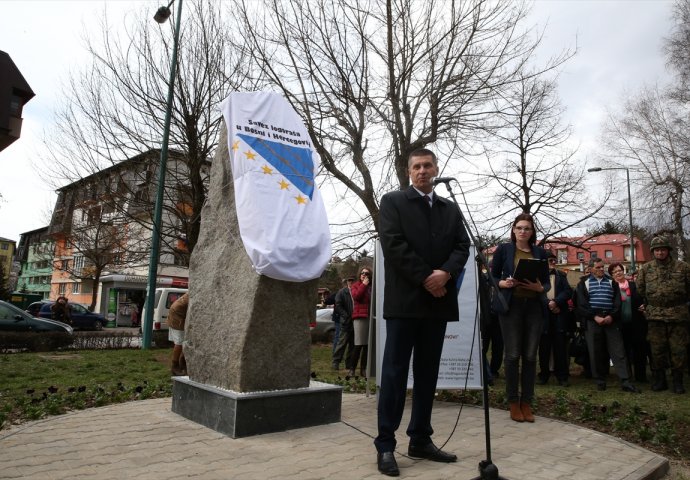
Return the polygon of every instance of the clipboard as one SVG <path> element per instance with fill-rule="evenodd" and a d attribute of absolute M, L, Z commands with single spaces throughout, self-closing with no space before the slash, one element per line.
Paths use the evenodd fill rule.
<path fill-rule="evenodd" d="M 520 281 L 524 280 L 537 281 L 544 276 L 548 276 L 548 264 L 547 260 L 535 259 L 520 259 L 514 271 L 513 278 Z"/>

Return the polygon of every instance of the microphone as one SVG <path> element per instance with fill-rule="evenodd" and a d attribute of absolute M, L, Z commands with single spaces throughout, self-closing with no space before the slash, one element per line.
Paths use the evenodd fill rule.
<path fill-rule="evenodd" d="M 445 183 L 447 184 L 452 181 L 455 181 L 455 179 L 451 177 L 436 177 L 432 179 L 432 181 L 433 185 L 437 185 L 441 183 Z"/>

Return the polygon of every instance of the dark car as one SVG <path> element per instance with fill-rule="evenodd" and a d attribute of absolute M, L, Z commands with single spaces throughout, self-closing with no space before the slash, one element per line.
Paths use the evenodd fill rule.
<path fill-rule="evenodd" d="M 29 347 L 35 350 L 47 350 L 71 344 L 73 340 L 73 330 L 71 326 L 57 321 L 35 317 L 15 306 L 0 300 L 0 346 L 7 348 Z"/>
<path fill-rule="evenodd" d="M 70 310 L 71 325 L 76 329 L 102 330 L 106 323 L 104 316 L 96 313 L 91 312 L 83 305 L 75 303 L 68 303 Z M 52 311 L 51 309 L 55 302 L 52 301 L 42 303 L 38 316 L 42 318 L 52 318 Z"/>
<path fill-rule="evenodd" d="M 47 303 L 52 303 L 48 300 L 42 300 L 40 301 L 34 302 L 29 305 L 26 309 L 25 311 L 35 317 L 38 317 L 39 315 L 40 310 L 43 305 Z"/>

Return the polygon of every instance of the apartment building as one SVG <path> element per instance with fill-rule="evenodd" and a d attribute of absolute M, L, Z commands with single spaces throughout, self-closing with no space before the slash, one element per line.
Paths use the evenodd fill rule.
<path fill-rule="evenodd" d="M 127 325 L 130 321 L 129 312 L 133 305 L 143 306 L 148 272 L 153 214 L 160 151 L 151 150 L 60 188 L 48 231 L 54 242 L 53 268 L 51 279 L 50 299 L 62 295 L 75 302 L 94 306 L 94 310 L 109 315 L 114 324 Z M 170 151 L 167 167 L 162 215 L 160 255 L 157 282 L 161 284 L 187 285 L 189 254 L 187 243 L 189 231 L 199 219 L 200 206 L 191 205 L 194 199 L 205 198 L 205 191 L 200 197 L 189 182 L 189 170 L 182 154 Z M 202 166 L 203 188 L 207 189 L 210 161 Z"/>
<path fill-rule="evenodd" d="M 55 241 L 48 234 L 48 226 L 22 233 L 18 244 L 16 258 L 20 263 L 20 271 L 17 282 L 16 291 L 41 295 L 44 299 L 48 299 L 50 295 Z"/>

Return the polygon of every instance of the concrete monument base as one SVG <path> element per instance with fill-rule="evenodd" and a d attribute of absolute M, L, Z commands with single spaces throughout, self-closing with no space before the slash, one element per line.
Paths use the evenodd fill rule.
<path fill-rule="evenodd" d="M 192 381 L 187 377 L 173 377 L 173 392 L 172 411 L 188 419 L 231 437 L 237 438 L 339 422 L 341 418 L 342 387 L 319 382 L 311 381 L 309 387 L 303 388 L 271 391 L 239 393 Z"/>

